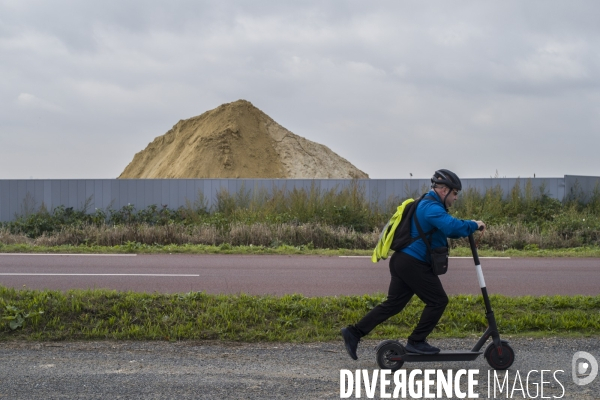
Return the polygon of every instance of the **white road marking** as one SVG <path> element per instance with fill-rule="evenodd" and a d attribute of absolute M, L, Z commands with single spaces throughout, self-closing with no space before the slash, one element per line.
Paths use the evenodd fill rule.
<path fill-rule="evenodd" d="M 511 257 L 495 257 L 489 256 L 491 257 L 478 257 L 481 259 L 511 259 Z M 341 258 L 371 258 L 371 256 L 338 256 Z M 471 259 L 474 257 L 466 256 L 458 256 L 454 257 L 448 257 L 451 259 Z"/>
<path fill-rule="evenodd" d="M 95 253 L 85 254 L 53 253 L 0 253 L 0 256 L 4 255 L 17 256 L 96 256 L 119 257 L 128 257 L 137 256 L 137 254 L 93 254 Z"/>
<path fill-rule="evenodd" d="M 0 273 L 0 276 L 127 276 L 150 277 L 198 277 L 201 275 L 183 274 L 96 274 L 74 273 Z"/>
<path fill-rule="evenodd" d="M 496 257 L 492 256 L 486 257 L 481 257 L 481 256 L 478 258 L 483 259 L 511 259 L 511 257 Z M 451 259 L 471 259 L 474 257 L 470 256 L 458 256 L 454 257 L 448 257 Z"/>
<path fill-rule="evenodd" d="M 371 258 L 371 256 L 339 256 L 339 258 Z"/>

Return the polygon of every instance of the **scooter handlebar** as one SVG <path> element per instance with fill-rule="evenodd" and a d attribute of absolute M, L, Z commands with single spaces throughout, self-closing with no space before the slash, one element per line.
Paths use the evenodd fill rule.
<path fill-rule="evenodd" d="M 474 239 L 473 234 L 470 234 L 468 237 L 475 265 L 480 265 L 480 262 L 478 254 L 476 245 Z"/>

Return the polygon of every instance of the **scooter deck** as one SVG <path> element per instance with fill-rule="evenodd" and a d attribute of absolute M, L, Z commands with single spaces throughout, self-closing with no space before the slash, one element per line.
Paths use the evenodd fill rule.
<path fill-rule="evenodd" d="M 484 352 L 460 351 L 440 351 L 439 353 L 431 355 L 427 355 L 415 353 L 406 353 L 389 357 L 389 361 L 417 362 L 444 361 L 471 361 L 475 359 Z"/>

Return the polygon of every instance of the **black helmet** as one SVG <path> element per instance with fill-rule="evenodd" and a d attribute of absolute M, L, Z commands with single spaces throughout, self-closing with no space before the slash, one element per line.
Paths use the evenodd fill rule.
<path fill-rule="evenodd" d="M 452 189 L 462 190 L 462 185 L 460 180 L 458 176 L 452 172 L 446 169 L 440 169 L 435 172 L 431 179 L 432 187 L 438 184 L 444 185 Z"/>

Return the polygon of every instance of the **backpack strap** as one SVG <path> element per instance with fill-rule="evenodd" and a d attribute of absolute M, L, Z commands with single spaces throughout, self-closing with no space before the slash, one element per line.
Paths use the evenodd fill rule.
<path fill-rule="evenodd" d="M 427 254 L 431 254 L 431 237 L 434 232 L 438 230 L 438 228 L 434 227 L 430 230 L 428 232 L 424 233 L 420 225 L 417 215 L 417 210 L 416 208 L 413 216 L 415 223 L 417 229 L 419 233 L 419 237 L 414 238 L 413 242 L 419 239 L 419 238 L 423 240 L 427 248 L 428 252 Z M 420 202 L 423 199 L 428 198 L 434 201 L 438 201 L 435 198 L 428 194 L 424 194 L 418 201 Z M 429 236 L 429 238 L 426 237 Z"/>
<path fill-rule="evenodd" d="M 412 243 L 420 239 L 423 239 L 427 244 L 427 241 L 425 237 L 425 235 L 429 235 L 431 238 L 431 235 L 437 230 L 436 226 L 429 231 L 423 234 L 420 224 L 418 223 L 418 219 L 416 215 L 417 213 L 418 206 L 423 199 L 428 198 L 435 200 L 433 197 L 426 193 L 425 193 L 417 200 L 416 200 L 414 208 L 414 213 L 412 216 L 416 226 L 419 233 L 419 236 L 412 238 L 411 243 Z"/>
<path fill-rule="evenodd" d="M 427 254 L 431 254 L 431 237 L 433 233 L 438 229 L 435 227 L 426 233 L 424 233 L 421 227 L 417 217 L 417 213 L 415 209 L 414 219 L 415 223 L 415 224 L 419 233 L 419 237 L 414 238 L 415 241 L 419 239 L 419 238 L 422 239 L 425 244 L 427 248 Z M 429 234 L 429 239 L 425 236 Z"/>

